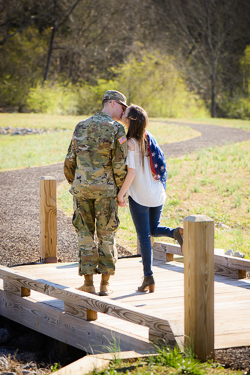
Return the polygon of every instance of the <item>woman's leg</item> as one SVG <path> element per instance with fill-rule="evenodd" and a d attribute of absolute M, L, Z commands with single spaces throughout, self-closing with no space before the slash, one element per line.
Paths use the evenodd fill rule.
<path fill-rule="evenodd" d="M 160 225 L 160 219 L 163 208 L 163 205 L 156 207 L 151 207 L 149 211 L 150 228 L 150 232 L 153 237 L 167 237 L 174 238 L 174 228 L 172 228 Z"/>
<path fill-rule="evenodd" d="M 151 276 L 153 273 L 152 269 L 153 257 L 151 244 L 151 240 L 149 220 L 149 212 L 150 208 L 139 204 L 134 201 L 130 196 L 129 198 L 129 205 L 131 214 L 136 230 L 141 249 L 141 252 L 143 264 L 144 276 Z"/>
<path fill-rule="evenodd" d="M 178 242 L 181 247 L 181 251 L 183 252 L 183 247 L 182 249 L 183 241 L 183 228 L 179 227 L 175 228 L 172 228 L 160 225 L 160 219 L 163 208 L 163 205 L 156 207 L 151 207 L 149 211 L 150 230 L 151 236 L 156 237 L 168 237 L 173 238 Z"/>

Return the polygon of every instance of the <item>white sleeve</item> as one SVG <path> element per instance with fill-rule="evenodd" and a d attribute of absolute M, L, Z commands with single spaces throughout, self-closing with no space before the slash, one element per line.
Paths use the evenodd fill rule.
<path fill-rule="evenodd" d="M 128 152 L 126 160 L 126 164 L 129 168 L 136 169 L 135 166 L 134 151 L 128 150 Z"/>

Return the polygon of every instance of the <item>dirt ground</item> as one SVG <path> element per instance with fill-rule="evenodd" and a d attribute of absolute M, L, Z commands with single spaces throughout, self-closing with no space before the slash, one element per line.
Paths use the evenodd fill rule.
<path fill-rule="evenodd" d="M 1 189 L 0 202 L 0 264 L 6 266 L 11 266 L 36 262 L 40 262 L 40 235 L 39 212 L 39 182 L 41 177 L 46 176 L 52 176 L 56 178 L 58 184 L 64 181 L 63 168 L 63 163 L 48 166 L 10 171 L 0 172 L 0 185 Z M 250 139 L 250 132 L 238 129 L 207 125 L 189 124 L 189 126 L 198 131 L 203 135 L 186 141 L 163 145 L 162 148 L 166 157 L 177 157 L 204 148 L 245 141 Z M 58 243 L 57 247 L 58 261 L 65 262 L 77 261 L 77 237 L 71 222 L 71 218 L 67 217 L 62 211 L 58 210 L 57 215 L 57 229 Z M 241 369 L 245 369 L 245 371 L 250 373 L 250 348 L 244 348 L 221 350 L 216 351 L 216 360 L 227 367 Z M 118 252 L 119 256 L 129 255 L 130 252 L 118 244 Z M 176 130 L 181 132 L 182 124 L 176 124 Z"/>

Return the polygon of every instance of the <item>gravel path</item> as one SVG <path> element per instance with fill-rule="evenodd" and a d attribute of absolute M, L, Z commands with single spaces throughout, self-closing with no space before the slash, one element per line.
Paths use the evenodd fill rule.
<path fill-rule="evenodd" d="M 48 166 L 11 171 L 1 172 L 0 177 L 1 194 L 0 197 L 0 251 L 1 257 L 0 264 L 10 266 L 40 261 L 40 251 L 39 196 L 39 181 L 42 176 L 54 176 L 59 184 L 64 180 L 63 167 L 63 163 Z M 244 141 L 250 139 L 250 132 L 238 129 L 215 126 L 197 124 L 193 125 L 188 125 L 194 129 L 201 132 L 201 136 L 186 141 L 169 144 L 162 146 L 166 157 L 176 157 L 196 150 L 202 148 Z M 63 262 L 72 261 L 77 261 L 77 238 L 76 233 L 71 223 L 71 218 L 67 217 L 62 211 L 58 210 L 57 224 L 58 236 L 58 259 Z M 118 251 L 119 255 L 128 254 L 124 248 L 118 246 Z M 181 131 L 181 124 L 176 124 L 177 131 Z"/>
<path fill-rule="evenodd" d="M 51 165 L 50 166 L 10 171 L 0 173 L 0 184 L 1 188 L 0 203 L 0 265 L 10 266 L 40 261 L 39 240 L 39 181 L 42 176 L 51 176 L 55 177 L 58 184 L 64 180 L 63 169 L 63 163 Z M 179 142 L 161 146 L 166 157 L 177 157 L 204 148 L 245 141 L 250 139 L 250 132 L 238 129 L 196 124 L 194 125 L 188 125 L 202 134 L 202 135 L 184 142 Z M 62 262 L 77 261 L 77 237 L 74 229 L 71 223 L 71 219 L 58 210 L 57 222 L 58 240 L 58 257 Z M 236 369 L 244 369 L 246 373 L 250 373 L 250 348 L 245 347 L 236 349 L 216 350 L 216 360 L 227 368 Z M 129 255 L 125 249 L 118 245 L 118 251 L 119 255 Z M 181 124 L 176 124 L 177 131 L 181 131 Z"/>

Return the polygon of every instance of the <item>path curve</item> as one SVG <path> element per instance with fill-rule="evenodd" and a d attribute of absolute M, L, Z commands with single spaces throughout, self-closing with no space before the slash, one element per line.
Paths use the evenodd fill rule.
<path fill-rule="evenodd" d="M 64 180 L 63 167 L 63 163 L 48 166 L 11 171 L 1 172 L 0 177 L 1 194 L 0 197 L 0 265 L 10 266 L 40 261 L 40 236 L 39 213 L 39 181 L 42 176 L 54 176 L 59 184 Z M 200 132 L 201 136 L 186 141 L 163 145 L 162 148 L 166 157 L 177 157 L 197 150 L 203 148 L 231 143 L 241 142 L 250 139 L 250 132 L 238 129 L 207 125 L 195 124 L 187 124 L 192 128 Z M 58 240 L 58 257 L 62 262 L 77 261 L 77 237 L 74 229 L 71 223 L 71 218 L 67 217 L 62 211 L 58 210 L 57 222 Z M 176 124 L 177 131 L 181 131 L 182 124 Z M 125 251 L 121 247 L 120 252 Z"/>

